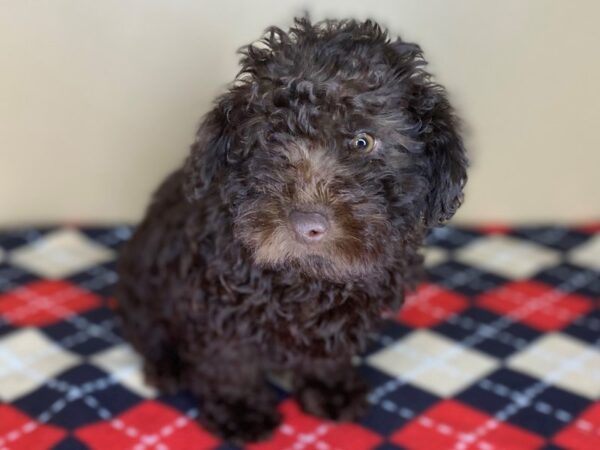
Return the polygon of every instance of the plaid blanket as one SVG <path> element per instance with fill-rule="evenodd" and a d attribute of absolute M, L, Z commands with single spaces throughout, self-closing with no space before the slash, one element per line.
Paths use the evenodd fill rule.
<path fill-rule="evenodd" d="M 279 385 L 284 422 L 270 442 L 248 446 L 251 450 L 385 450 L 600 449 L 600 224 L 579 227 L 479 228 L 446 227 L 432 232 L 426 254 L 428 277 L 397 317 L 390 319 L 381 331 L 372 335 L 369 350 L 359 359 L 360 369 L 371 385 L 369 414 L 359 423 L 335 424 L 303 414 L 286 393 L 284 382 Z M 118 246 L 130 236 L 131 228 L 121 226 L 101 228 L 66 227 L 10 230 L 0 233 L 0 449 L 192 449 L 221 450 L 233 448 L 199 426 L 195 420 L 200 412 L 188 394 L 165 396 L 145 385 L 139 371 L 140 361 L 121 338 L 112 310 L 111 289 L 115 282 L 114 260 Z"/>

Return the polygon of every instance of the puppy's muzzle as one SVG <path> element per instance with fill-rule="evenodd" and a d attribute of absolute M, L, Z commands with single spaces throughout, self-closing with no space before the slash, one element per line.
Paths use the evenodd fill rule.
<path fill-rule="evenodd" d="M 290 213 L 289 219 L 290 225 L 299 241 L 308 244 L 316 244 L 322 241 L 328 233 L 330 226 L 328 219 L 322 214 L 315 212 L 304 212 L 295 210 Z"/>

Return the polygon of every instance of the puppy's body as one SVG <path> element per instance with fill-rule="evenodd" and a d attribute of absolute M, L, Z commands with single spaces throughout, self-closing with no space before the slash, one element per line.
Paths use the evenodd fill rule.
<path fill-rule="evenodd" d="M 171 175 L 157 191 L 145 218 L 122 253 L 119 268 L 121 279 L 118 292 L 125 334 L 144 358 L 146 378 L 165 391 L 188 387 L 201 401 L 203 422 L 229 440 L 248 441 L 265 437 L 278 422 L 274 396 L 265 382 L 266 372 L 292 369 L 295 394 L 306 411 L 336 419 L 354 419 L 364 408 L 365 388 L 351 368 L 351 357 L 363 348 L 368 331 L 375 327 L 383 312 L 396 309 L 417 279 L 422 264 L 418 250 L 427 227 L 451 216 L 460 201 L 466 164 L 454 117 L 444 95 L 423 70 L 418 47 L 398 41 L 392 43 L 373 22 L 330 22 L 314 25 L 302 19 L 288 34 L 273 28 L 261 44 L 246 47 L 242 75 L 206 117 L 184 168 Z"/>

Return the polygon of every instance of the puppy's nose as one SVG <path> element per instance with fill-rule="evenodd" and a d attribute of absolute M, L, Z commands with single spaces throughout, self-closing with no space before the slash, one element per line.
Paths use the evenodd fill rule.
<path fill-rule="evenodd" d="M 289 217 L 292 228 L 300 239 L 305 242 L 310 244 L 320 242 L 326 234 L 329 228 L 329 223 L 326 217 L 320 213 L 312 212 L 303 212 L 295 210 L 291 213 Z"/>

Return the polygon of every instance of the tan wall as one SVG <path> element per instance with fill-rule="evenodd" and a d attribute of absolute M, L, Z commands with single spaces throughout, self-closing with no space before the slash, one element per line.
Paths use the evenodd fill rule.
<path fill-rule="evenodd" d="M 422 45 L 439 80 L 445 83 L 472 130 L 470 139 L 474 163 L 465 206 L 458 217 L 463 221 L 570 220 L 600 217 L 600 52 L 600 33 L 597 26 L 600 1 L 521 0 L 299 1 L 102 0 L 0 1 L 0 224 L 58 221 L 137 220 L 158 180 L 183 159 L 200 116 L 208 109 L 211 99 L 236 74 L 236 48 L 256 38 L 269 24 L 286 25 L 307 6 L 315 17 L 370 16 Z"/>

